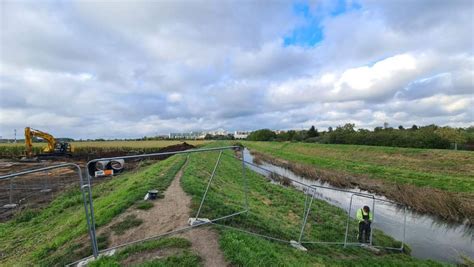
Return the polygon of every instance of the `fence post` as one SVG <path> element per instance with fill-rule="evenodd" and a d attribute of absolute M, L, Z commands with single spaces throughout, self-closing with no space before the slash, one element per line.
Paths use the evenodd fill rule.
<path fill-rule="evenodd" d="M 401 248 L 401 252 L 403 252 L 404 248 L 405 241 L 406 237 L 406 226 L 407 212 L 407 208 L 405 204 L 404 209 L 404 219 L 403 234 L 403 238 Z"/>
<path fill-rule="evenodd" d="M 371 210 L 372 214 L 372 220 L 371 224 L 373 224 L 375 220 L 375 199 L 372 195 L 373 198 L 372 211 Z M 372 247 L 373 239 L 372 241 L 373 235 L 372 225 L 371 228 L 369 240 L 370 243 L 369 243 Z"/>
<path fill-rule="evenodd" d="M 307 209 L 306 207 L 307 199 L 309 198 L 309 194 L 306 195 L 305 202 L 305 214 L 304 216 L 302 225 L 298 241 L 298 243 L 302 243 L 301 242 L 306 224 L 307 223 L 307 219 L 309 215 L 312 204 L 314 197 L 314 193 L 315 192 L 311 191 L 311 195 L 309 203 Z M 310 190 L 315 190 L 311 188 L 310 188 Z"/>
<path fill-rule="evenodd" d="M 12 180 L 14 179 L 10 178 L 9 181 L 10 179 L 10 185 L 9 196 L 9 200 L 10 204 L 13 204 L 13 198 L 12 194 L 13 188 Z"/>
<path fill-rule="evenodd" d="M 242 175 L 244 186 L 244 194 L 245 200 L 244 198 L 245 207 L 246 211 L 249 211 L 248 194 L 248 182 L 247 178 L 245 174 L 245 166 L 244 153 L 245 147 L 242 146 L 241 149 L 242 168 Z"/>
<path fill-rule="evenodd" d="M 350 215 L 352 211 L 352 205 L 353 197 L 354 193 L 353 195 L 352 193 L 349 206 L 348 216 L 347 218 L 346 229 L 344 243 L 344 249 L 347 245 L 347 241 L 349 228 L 350 219 Z"/>
<path fill-rule="evenodd" d="M 97 241 L 96 235 L 95 222 L 94 208 L 93 201 L 90 175 L 88 173 L 88 178 L 87 185 L 89 201 L 90 221 L 91 221 L 90 225 L 92 238 L 94 257 L 97 258 L 99 255 Z"/>

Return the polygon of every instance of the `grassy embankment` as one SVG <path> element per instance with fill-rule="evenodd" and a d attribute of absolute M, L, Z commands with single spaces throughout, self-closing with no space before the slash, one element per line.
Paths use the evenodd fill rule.
<path fill-rule="evenodd" d="M 71 191 L 64 192 L 45 208 L 41 210 L 31 210 L 23 212 L 10 221 L 0 224 L 0 266 L 25 266 L 31 264 L 43 266 L 60 266 L 91 254 L 90 244 L 88 239 L 82 197 L 78 188 Z M 93 187 L 94 204 L 97 226 L 105 225 L 122 212 L 142 199 L 144 194 L 151 188 L 156 188 L 164 191 L 169 185 L 184 162 L 184 156 L 175 156 L 158 163 L 145 167 L 137 172 L 127 173 L 104 182 Z M 99 246 L 105 249 L 108 239 L 104 236 L 98 236 Z"/>
<path fill-rule="evenodd" d="M 160 149 L 168 146 L 180 144 L 184 142 L 194 146 L 199 146 L 207 143 L 207 141 L 199 140 L 187 140 L 183 141 L 177 140 L 160 140 L 158 141 L 97 141 L 71 142 L 76 154 L 91 154 L 112 152 L 121 153 L 151 153 L 156 152 Z M 14 143 L 0 143 L 0 158 L 14 158 L 24 156 L 25 145 L 22 143 L 12 144 Z M 48 145 L 45 143 L 33 143 L 33 153 L 41 153 L 41 149 Z"/>
<path fill-rule="evenodd" d="M 64 193 L 43 210 L 26 212 L 9 222 L 0 225 L 0 247 L 1 253 L 0 265 L 25 265 L 33 263 L 45 266 L 61 265 L 87 255 L 91 253 L 86 235 L 86 229 L 80 193 L 76 190 Z M 292 249 L 289 245 L 252 236 L 232 230 L 219 228 L 221 247 L 228 261 L 235 265 L 256 266 L 269 266 L 360 265 L 380 266 L 384 265 L 427 266 L 440 265 L 431 261 L 421 261 L 404 254 L 393 254 L 388 252 L 376 253 L 353 247 L 344 250 L 339 246 L 306 245 L 309 249 L 307 253 Z M 226 224 L 284 239 L 297 239 L 303 208 L 303 194 L 291 188 L 284 188 L 270 183 L 257 174 L 246 171 L 249 182 L 249 201 L 251 213 L 223 222 Z M 130 206 L 139 204 L 144 192 L 152 187 L 164 190 L 170 182 L 184 162 L 184 158 L 175 156 L 138 172 L 126 174 L 96 186 L 94 192 L 97 225 L 105 225 Z M 237 210 L 242 206 L 243 196 L 241 189 L 242 181 L 239 175 L 241 166 L 239 162 L 229 157 L 224 157 L 210 192 L 203 208 L 202 215 L 211 218 Z M 200 264 L 199 257 L 189 252 L 189 243 L 180 239 L 162 239 L 133 246 L 119 252 L 116 256 L 102 260 L 105 266 L 116 265 L 130 255 L 136 256 L 143 252 L 166 248 L 179 249 L 180 252 L 164 259 L 144 262 L 145 266 L 160 266 L 173 265 L 194 266 Z M 322 201 L 315 201 L 303 240 L 339 241 L 343 236 L 345 212 Z M 217 154 L 192 154 L 183 179 L 183 188 L 193 196 L 193 208 L 196 209 Z M 400 244 L 376 230 L 374 243 L 380 245 L 396 245 Z M 107 245 L 105 238 L 99 237 L 99 245 L 103 248 Z M 355 224 L 351 222 L 351 237 L 355 235 Z"/>
<path fill-rule="evenodd" d="M 359 247 L 349 247 L 345 249 L 338 245 L 304 245 L 310 250 L 303 252 L 292 248 L 289 244 L 270 240 L 250 235 L 231 229 L 218 227 L 220 235 L 220 246 L 226 258 L 232 265 L 239 266 L 387 266 L 436 266 L 441 264 L 431 261 L 424 261 L 415 259 L 406 254 L 394 253 L 382 250 L 379 254 Z M 253 172 L 247 170 L 250 213 L 232 218 L 221 222 L 223 224 L 285 240 L 293 239 L 297 240 L 303 215 L 304 197 L 303 193 L 292 188 L 286 188 L 271 183 L 261 176 Z M 230 157 L 224 155 L 203 207 L 201 217 L 216 218 L 242 209 L 244 198 L 242 190 L 243 180 L 240 176 L 241 162 Z M 305 232 L 303 240 L 334 241 L 343 241 L 347 214 L 343 210 L 315 199 Z M 192 196 L 192 207 L 196 212 L 214 163 L 217 157 L 216 153 L 192 154 L 183 175 L 182 185 L 185 191 Z M 374 244 L 385 246 L 399 246 L 400 243 L 376 230 L 374 236 Z M 350 235 L 353 242 L 356 234 L 356 224 L 352 220 Z M 234 153 L 228 150 L 228 154 Z"/>
<path fill-rule="evenodd" d="M 406 204 L 419 211 L 438 215 L 445 219 L 459 221 L 467 219 L 472 223 L 474 222 L 474 153 L 466 151 L 457 151 L 401 148 L 346 145 L 325 145 L 321 144 L 266 142 L 243 142 L 246 146 L 253 151 L 262 153 L 258 157 L 290 169 L 299 174 L 311 179 L 320 179 L 339 187 L 352 187 L 357 186 L 370 191 L 383 194 L 392 199 Z M 431 198 L 425 198 L 428 194 Z"/>

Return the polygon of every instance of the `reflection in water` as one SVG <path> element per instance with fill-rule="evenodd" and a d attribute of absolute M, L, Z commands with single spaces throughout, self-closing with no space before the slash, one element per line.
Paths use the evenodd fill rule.
<path fill-rule="evenodd" d="M 461 253 L 474 259 L 474 246 L 473 229 L 461 224 L 446 223 L 433 217 L 428 215 L 424 215 L 408 210 L 406 216 L 405 243 L 411 247 L 413 256 L 423 259 L 431 259 L 449 262 L 457 262 Z M 381 230 L 398 240 L 403 240 L 404 209 L 394 204 L 378 200 L 375 203 L 373 227 Z M 317 188 L 315 196 L 317 198 L 344 209 L 348 212 L 352 193 L 322 188 Z M 289 170 L 264 162 L 258 166 L 260 166 L 277 174 L 308 185 L 315 185 L 335 188 L 328 184 L 313 180 L 306 179 L 293 173 Z M 355 210 L 359 207 L 366 205 L 372 206 L 372 200 L 362 197 L 358 197 L 354 196 L 353 200 L 351 216 L 355 217 Z M 247 164 L 248 168 L 269 178 L 269 173 L 251 165 Z M 248 162 L 253 162 L 253 157 L 246 148 L 244 154 L 244 160 Z M 357 188 L 350 191 L 357 193 L 372 194 Z M 293 183 L 295 188 L 302 190 L 303 186 Z M 383 196 L 375 195 L 376 198 L 383 199 L 387 199 Z"/>

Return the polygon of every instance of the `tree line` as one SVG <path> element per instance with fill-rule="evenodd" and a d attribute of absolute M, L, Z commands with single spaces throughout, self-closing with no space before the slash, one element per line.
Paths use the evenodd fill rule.
<path fill-rule="evenodd" d="M 385 146 L 402 147 L 425 148 L 450 149 L 459 149 L 474 150 L 474 126 L 463 128 L 443 127 L 435 125 L 420 126 L 414 125 L 408 129 L 401 126 L 397 128 L 389 127 L 386 122 L 383 127 L 377 127 L 371 130 L 360 128 L 357 130 L 355 124 L 347 123 L 334 129 L 331 127 L 324 131 L 320 132 L 313 126 L 307 130 L 292 130 L 279 132 L 275 132 L 269 129 L 263 129 L 252 132 L 247 139 L 253 141 L 289 141 L 312 142 L 327 144 L 349 144 L 364 145 Z"/>

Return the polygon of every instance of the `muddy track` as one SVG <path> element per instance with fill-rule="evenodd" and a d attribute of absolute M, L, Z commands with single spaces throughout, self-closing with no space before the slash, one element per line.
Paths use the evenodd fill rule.
<path fill-rule="evenodd" d="M 154 207 L 148 210 L 138 210 L 132 207 L 117 217 L 105 227 L 99 230 L 99 234 L 110 230 L 110 226 L 121 221 L 128 215 L 134 214 L 139 219 L 143 221 L 141 225 L 128 230 L 123 235 L 110 234 L 109 242 L 109 247 L 115 246 L 136 240 L 138 240 L 157 235 L 188 226 L 188 222 L 191 212 L 191 197 L 184 192 L 180 184 L 183 172 L 187 165 L 187 161 L 177 174 L 169 187 L 164 193 L 164 198 L 158 200 L 154 202 Z M 216 231 L 208 227 L 204 226 L 193 229 L 178 235 L 187 239 L 192 243 L 191 249 L 201 257 L 205 266 L 227 266 L 230 265 L 226 262 L 222 253 L 219 249 L 218 239 L 219 237 Z"/>

